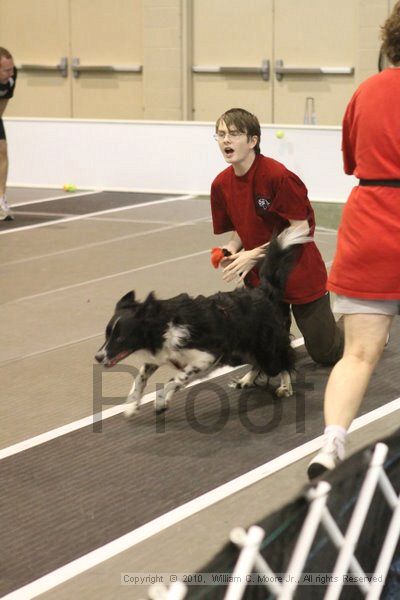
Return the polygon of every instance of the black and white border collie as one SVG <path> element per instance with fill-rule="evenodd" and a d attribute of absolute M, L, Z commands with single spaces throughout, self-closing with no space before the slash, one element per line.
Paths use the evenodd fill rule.
<path fill-rule="evenodd" d="M 294 367 L 294 354 L 287 325 L 287 315 L 283 309 L 283 291 L 300 245 L 314 240 L 307 236 L 301 227 L 289 227 L 269 243 L 260 271 L 261 284 L 258 288 L 239 288 L 229 292 L 220 292 L 207 297 L 203 296 L 192 297 L 184 293 L 166 300 L 158 300 L 152 291 L 143 303 L 136 301 L 134 291 L 129 292 L 117 303 L 114 314 L 107 326 L 105 342 L 94 358 L 106 367 L 111 367 L 132 353 L 141 353 L 144 357 L 144 363 L 141 367 L 126 401 L 125 416 L 129 418 L 137 412 L 149 377 L 163 364 L 171 365 L 177 369 L 177 375 L 166 383 L 162 392 L 156 394 L 155 407 L 157 413 L 166 410 L 174 393 L 187 385 L 191 380 L 203 377 L 215 368 L 225 365 L 236 366 L 242 364 L 251 364 L 251 370 L 243 377 L 233 382 L 233 387 L 242 388 L 268 383 L 269 377 L 280 374 L 280 384 L 275 393 L 280 397 L 289 396 L 293 394 L 290 373 Z"/>

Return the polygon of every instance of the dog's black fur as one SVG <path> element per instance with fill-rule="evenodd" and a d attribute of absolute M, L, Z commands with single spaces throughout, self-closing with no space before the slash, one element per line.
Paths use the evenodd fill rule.
<path fill-rule="evenodd" d="M 283 291 L 299 245 L 312 240 L 299 231 L 282 234 L 270 243 L 260 271 L 261 284 L 257 289 L 240 288 L 230 292 L 217 293 L 208 297 L 202 296 L 192 297 L 184 293 L 167 300 L 158 300 L 152 291 L 143 303 L 136 301 L 134 291 L 129 292 L 117 303 L 115 312 L 106 329 L 106 341 L 96 355 L 96 360 L 107 367 L 111 367 L 130 354 L 141 351 L 145 353 L 145 361 L 140 370 L 127 400 L 125 413 L 129 418 L 137 411 L 148 378 L 162 364 L 172 364 L 178 371 L 177 375 L 165 385 L 163 394 L 157 394 L 156 411 L 165 410 L 174 392 L 183 387 L 192 379 L 201 377 L 213 369 L 223 365 L 251 364 L 251 371 L 235 383 L 235 387 L 247 387 L 264 378 L 281 374 L 281 385 L 276 391 L 279 396 L 290 396 L 292 391 L 289 373 L 294 369 L 294 351 L 291 346 L 286 314 L 282 309 Z"/>

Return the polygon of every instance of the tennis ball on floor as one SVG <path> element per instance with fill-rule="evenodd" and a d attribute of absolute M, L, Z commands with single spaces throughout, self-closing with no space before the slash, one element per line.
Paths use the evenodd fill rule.
<path fill-rule="evenodd" d="M 280 139 L 284 138 L 285 133 L 283 132 L 285 131 L 279 130 L 275 134 L 277 138 Z"/>
<path fill-rule="evenodd" d="M 77 189 L 75 185 L 71 184 L 64 184 L 63 189 L 67 192 L 75 192 Z"/>

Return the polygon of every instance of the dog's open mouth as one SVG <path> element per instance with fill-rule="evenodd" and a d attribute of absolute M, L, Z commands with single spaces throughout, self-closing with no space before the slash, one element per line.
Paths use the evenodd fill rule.
<path fill-rule="evenodd" d="M 119 362 L 129 355 L 131 353 L 128 351 L 122 351 L 113 358 L 107 361 L 104 365 L 106 368 L 110 368 L 112 367 Z"/>

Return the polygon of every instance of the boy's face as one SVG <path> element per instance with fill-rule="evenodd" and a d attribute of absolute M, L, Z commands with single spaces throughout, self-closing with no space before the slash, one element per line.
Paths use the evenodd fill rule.
<path fill-rule="evenodd" d="M 5 58 L 4 56 L 0 58 L 0 83 L 5 84 L 7 83 L 10 78 L 13 74 L 14 65 L 12 57 L 11 59 Z"/>
<path fill-rule="evenodd" d="M 249 139 L 247 133 L 239 132 L 233 124 L 228 130 L 228 128 L 224 121 L 220 121 L 216 133 L 216 137 L 221 151 L 227 163 L 234 165 L 245 162 L 249 159 L 249 157 L 254 155 L 254 148 L 256 145 L 258 140 L 257 136 L 254 136 Z"/>

